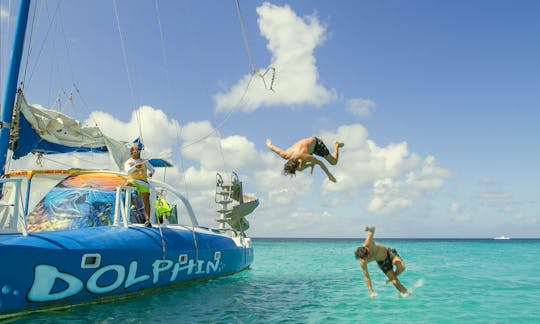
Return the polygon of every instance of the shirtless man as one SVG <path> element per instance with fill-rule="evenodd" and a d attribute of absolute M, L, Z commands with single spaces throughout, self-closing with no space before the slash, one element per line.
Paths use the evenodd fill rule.
<path fill-rule="evenodd" d="M 284 159 L 288 160 L 284 166 L 284 174 L 294 175 L 296 171 L 301 171 L 310 166 L 310 173 L 312 174 L 315 165 L 319 165 L 326 174 L 331 182 L 336 182 L 335 178 L 329 171 L 323 162 L 313 156 L 313 154 L 323 157 L 332 165 L 337 165 L 339 154 L 339 148 L 343 147 L 345 143 L 339 142 L 334 142 L 334 152 L 331 155 L 325 144 L 318 137 L 309 137 L 300 140 L 284 151 L 281 149 L 273 145 L 270 139 L 265 140 L 267 147 Z"/>
<path fill-rule="evenodd" d="M 397 277 L 406 269 L 405 264 L 395 249 L 390 248 L 373 241 L 375 227 L 369 227 L 365 226 L 364 229 L 368 234 L 364 242 L 363 246 L 359 247 L 355 252 L 355 256 L 360 262 L 366 284 L 370 293 L 370 297 L 376 296 L 376 294 L 373 290 L 367 264 L 372 261 L 377 261 L 379 267 L 388 278 L 387 283 L 391 282 L 404 297 L 409 295 L 408 291 L 400 282 Z M 397 268 L 394 270 L 394 266 Z"/>

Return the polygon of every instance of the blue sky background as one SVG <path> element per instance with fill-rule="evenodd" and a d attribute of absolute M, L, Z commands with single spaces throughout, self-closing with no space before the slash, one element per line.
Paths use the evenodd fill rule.
<path fill-rule="evenodd" d="M 216 216 L 213 200 L 215 171 L 238 171 L 247 191 L 260 197 L 261 205 L 250 218 L 250 236 L 305 237 L 362 237 L 362 225 L 375 224 L 381 237 L 539 237 L 539 157 L 540 83 L 540 1 L 271 1 L 240 1 L 241 10 L 253 63 L 261 72 L 272 65 L 276 70 L 274 92 L 265 89 L 261 78 L 255 76 L 248 85 L 251 69 L 234 1 L 157 1 L 141 1 L 115 1 L 106 1 L 42 1 L 35 10 L 34 31 L 24 90 L 29 101 L 53 108 L 58 93 L 79 89 L 71 107 L 63 96 L 61 109 L 83 121 L 99 124 L 106 133 L 121 140 L 131 140 L 141 133 L 147 145 L 146 156 L 163 156 L 174 162 L 177 168 L 167 171 L 168 180 L 185 188 L 202 223 L 210 224 Z M 338 165 L 329 167 L 339 182 L 330 184 L 320 169 L 291 178 L 280 175 L 284 161 L 266 149 L 265 138 L 271 138 L 274 144 L 284 149 L 300 138 L 317 135 L 331 147 L 334 140 L 345 141 Z M 8 56 L 18 1 L 1 0 L 1 95 L 4 93 Z M 80 166 L 101 162 L 101 157 L 75 159 Z M 35 166 L 32 158 L 14 163 L 24 166 Z M 59 167 L 54 162 L 46 161 L 46 167 Z"/>

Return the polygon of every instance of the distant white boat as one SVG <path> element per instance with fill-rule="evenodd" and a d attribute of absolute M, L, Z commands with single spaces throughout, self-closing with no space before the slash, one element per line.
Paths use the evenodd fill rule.
<path fill-rule="evenodd" d="M 506 236 L 502 235 L 504 236 L 500 236 L 493 238 L 496 240 L 508 240 L 511 238 Z"/>

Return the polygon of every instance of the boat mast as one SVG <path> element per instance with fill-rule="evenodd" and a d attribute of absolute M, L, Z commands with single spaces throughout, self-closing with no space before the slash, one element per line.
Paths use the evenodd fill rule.
<path fill-rule="evenodd" d="M 4 100 L 2 106 L 0 125 L 0 164 L 2 168 L 0 171 L 0 176 L 4 175 L 6 170 L 5 169 L 10 132 L 13 110 L 17 88 L 20 66 L 23 49 L 27 23 L 28 14 L 30 5 L 30 0 L 20 0 L 19 12 L 13 44 L 8 73 Z"/>

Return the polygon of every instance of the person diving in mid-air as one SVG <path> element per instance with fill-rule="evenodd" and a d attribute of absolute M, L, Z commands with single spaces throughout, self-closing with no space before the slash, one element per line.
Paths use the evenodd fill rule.
<path fill-rule="evenodd" d="M 298 141 L 285 150 L 283 150 L 273 145 L 270 139 L 265 140 L 267 147 L 274 152 L 287 161 L 284 166 L 284 174 L 289 175 L 294 175 L 296 171 L 301 171 L 310 166 L 310 173 L 313 173 L 313 169 L 315 165 L 319 165 L 326 174 L 329 180 L 336 183 L 336 178 L 332 175 L 324 163 L 312 155 L 314 154 L 323 157 L 332 165 L 336 165 L 339 157 L 339 148 L 343 147 L 345 143 L 336 141 L 334 144 L 334 149 L 332 154 L 330 154 L 329 150 L 322 140 L 316 137 L 308 137 Z"/>
<path fill-rule="evenodd" d="M 402 259 L 395 249 L 387 247 L 374 241 L 373 238 L 375 231 L 375 227 L 369 227 L 365 226 L 364 231 L 368 232 L 367 236 L 362 246 L 356 249 L 355 254 L 356 259 L 359 259 L 366 284 L 370 293 L 370 297 L 377 296 L 373 289 L 367 266 L 368 262 L 376 261 L 380 269 L 388 278 L 387 283 L 391 282 L 401 294 L 405 297 L 410 295 L 408 291 L 401 283 L 397 277 L 404 271 L 406 267 Z"/>

